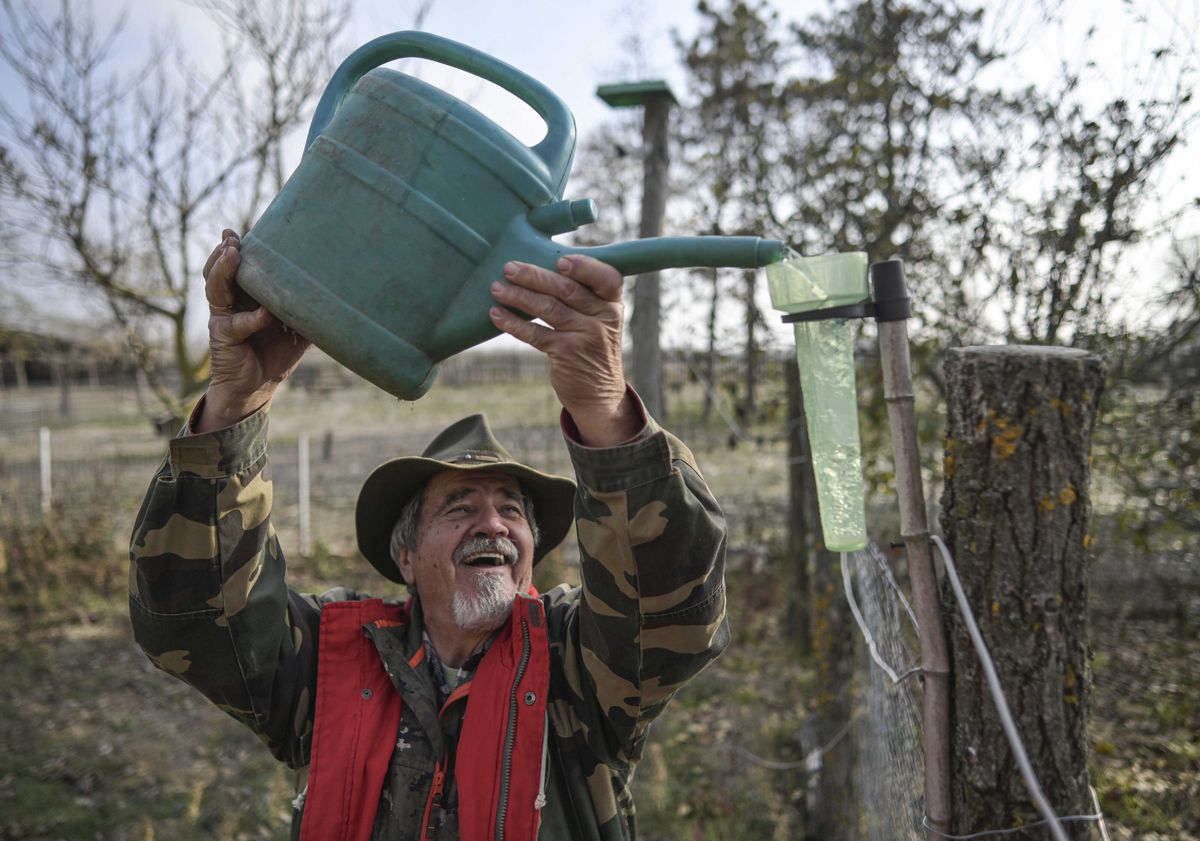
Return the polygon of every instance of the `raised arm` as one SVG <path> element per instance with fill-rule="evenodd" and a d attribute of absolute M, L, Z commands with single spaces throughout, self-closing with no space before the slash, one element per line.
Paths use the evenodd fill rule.
<path fill-rule="evenodd" d="M 230 230 L 205 266 L 213 372 L 206 396 L 194 418 L 194 433 L 172 439 L 168 456 L 150 485 L 134 526 L 130 548 L 129 601 L 135 639 L 156 666 L 196 687 L 218 706 L 259 733 L 276 755 L 294 765 L 305 764 L 313 687 L 319 604 L 287 589 L 283 554 L 271 523 L 273 490 L 266 452 L 267 406 L 279 381 L 294 368 L 307 344 L 288 333 L 265 309 L 238 309 L 233 289 L 240 243 Z"/>
<path fill-rule="evenodd" d="M 492 289 L 497 301 L 543 319 L 544 325 L 527 322 L 498 307 L 491 312 L 495 325 L 548 355 L 552 384 L 564 408 L 563 424 L 579 484 L 575 513 L 583 581 L 583 597 L 570 608 L 564 668 L 576 720 L 561 724 L 587 742 L 588 749 L 620 774 L 638 760 L 649 725 L 679 688 L 714 659 L 728 643 L 724 590 L 725 520 L 687 447 L 648 417 L 635 393 L 625 383 L 621 362 L 623 278 L 613 269 L 588 258 L 573 256 L 560 262 L 558 274 L 519 263 L 506 266 L 506 280 Z"/>

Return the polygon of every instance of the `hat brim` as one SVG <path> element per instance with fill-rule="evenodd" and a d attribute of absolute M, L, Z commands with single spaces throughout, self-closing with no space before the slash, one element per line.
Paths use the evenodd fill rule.
<path fill-rule="evenodd" d="M 542 473 L 517 462 L 496 462 L 467 465 L 453 464 L 425 457 L 415 456 L 393 459 L 377 467 L 364 482 L 356 504 L 356 533 L 360 552 L 385 577 L 398 583 L 404 583 L 390 550 L 392 532 L 403 508 L 414 492 L 435 474 L 446 471 L 497 473 L 514 476 L 532 500 L 541 538 L 532 558 L 535 564 L 563 541 L 570 529 L 574 514 L 575 482 L 565 477 Z"/>

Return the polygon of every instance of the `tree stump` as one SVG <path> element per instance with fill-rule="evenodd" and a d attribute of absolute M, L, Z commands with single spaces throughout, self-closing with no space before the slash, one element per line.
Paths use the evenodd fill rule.
<path fill-rule="evenodd" d="M 1088 781 L 1086 728 L 1090 689 L 1087 624 L 1090 445 L 1104 377 L 1101 360 L 1085 351 L 1047 347 L 1006 346 L 951 349 L 945 364 L 947 422 L 941 524 L 980 630 L 989 648 L 1018 730 L 1047 799 L 1059 816 L 1093 813 Z M 952 833 L 963 834 L 1011 828 L 1040 820 L 1005 739 L 981 666 L 949 587 L 943 593 L 953 672 L 951 731 Z M 1091 838 L 1090 821 L 1063 824 L 1071 839 Z M 1009 838 L 1050 838 L 1044 826 Z"/>

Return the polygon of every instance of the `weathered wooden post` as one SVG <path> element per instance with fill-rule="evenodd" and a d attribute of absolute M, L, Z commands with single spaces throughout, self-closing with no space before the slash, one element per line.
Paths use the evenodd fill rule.
<path fill-rule="evenodd" d="M 1016 724 L 1046 800 L 1059 816 L 1092 813 L 1088 781 L 1086 727 L 1089 699 L 1087 607 L 1088 582 L 1090 445 L 1104 374 L 1100 358 L 1081 350 L 1047 347 L 1007 346 L 952 349 L 946 358 L 947 422 L 941 524 L 965 591 L 992 657 Z M 950 640 L 952 671 L 952 831 L 958 835 L 1005 829 L 1041 820 L 1008 745 L 962 619 L 951 595 L 943 598 Z M 1075 822 L 1061 825 L 1070 839 L 1091 838 L 1091 823 Z M 1045 828 L 1008 837 L 1047 838 Z"/>
<path fill-rule="evenodd" d="M 648 80 L 624 84 L 603 85 L 596 90 L 597 96 L 613 108 L 642 106 L 644 110 L 643 135 L 643 191 L 639 238 L 661 236 L 667 195 L 669 159 L 669 113 L 677 101 L 669 86 L 663 80 Z M 632 311 L 630 323 L 631 353 L 630 375 L 632 384 L 642 398 L 649 413 L 660 420 L 666 417 L 665 395 L 663 389 L 663 364 L 660 342 L 661 303 L 660 272 L 654 271 L 639 275 L 634 282 Z"/>

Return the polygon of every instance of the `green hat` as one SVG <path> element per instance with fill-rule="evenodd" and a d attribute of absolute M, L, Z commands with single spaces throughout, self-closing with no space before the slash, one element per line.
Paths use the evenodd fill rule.
<path fill-rule="evenodd" d="M 356 508 L 356 527 L 359 550 L 382 575 L 399 583 L 404 583 L 390 552 L 391 535 L 402 509 L 412 495 L 433 475 L 446 470 L 499 473 L 515 477 L 532 500 L 541 538 L 534 552 L 534 564 L 565 538 L 573 519 L 575 484 L 571 479 L 540 472 L 513 460 L 511 455 L 495 438 L 484 415 L 477 414 L 459 420 L 441 432 L 420 456 L 396 458 L 377 467 L 367 478 L 360 492 Z"/>

